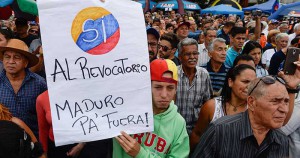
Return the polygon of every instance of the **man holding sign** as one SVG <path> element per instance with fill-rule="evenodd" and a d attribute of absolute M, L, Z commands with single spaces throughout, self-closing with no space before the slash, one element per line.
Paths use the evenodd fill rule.
<path fill-rule="evenodd" d="M 186 129 L 186 125 L 185 121 L 182 117 L 177 111 L 177 106 L 175 105 L 173 100 L 175 96 L 178 78 L 177 73 L 177 68 L 175 64 L 171 60 L 167 59 L 157 59 L 150 63 L 151 79 L 151 83 L 154 118 L 154 132 L 149 133 L 145 133 L 135 134 L 131 136 L 126 133 L 122 131 L 120 136 L 115 137 L 113 144 L 113 157 L 120 158 L 134 157 L 138 158 L 159 157 L 177 157 L 183 158 L 188 157 L 189 151 L 189 142 L 188 135 Z"/>

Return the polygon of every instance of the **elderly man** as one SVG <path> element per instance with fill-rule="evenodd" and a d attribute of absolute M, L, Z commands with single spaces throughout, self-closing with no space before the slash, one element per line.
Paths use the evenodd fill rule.
<path fill-rule="evenodd" d="M 45 80 L 41 77 L 31 72 L 28 68 L 32 67 L 38 63 L 38 58 L 34 55 L 28 52 L 28 48 L 26 44 L 20 40 L 14 39 L 10 39 L 6 47 L 0 47 L 0 59 L 3 61 L 4 69 L 0 75 L 0 102 L 8 107 L 13 116 L 20 118 L 22 120 L 29 126 L 36 136 L 38 136 L 38 127 L 36 110 L 35 106 L 37 96 L 46 90 L 47 88 Z"/>
<path fill-rule="evenodd" d="M 198 119 L 198 114 L 202 105 L 211 98 L 212 94 L 212 87 L 209 75 L 207 71 L 203 68 L 196 66 L 197 64 L 199 52 L 198 51 L 198 44 L 196 40 L 189 38 L 187 38 L 178 43 L 178 47 L 179 57 L 181 64 L 178 68 L 178 76 L 179 76 L 177 88 L 176 99 L 176 103 L 179 112 L 187 122 L 187 130 L 189 134 L 190 134 L 195 124 Z"/>
<path fill-rule="evenodd" d="M 158 46 L 158 54 L 159 58 L 168 59 L 172 60 L 177 66 L 181 64 L 180 63 L 179 59 L 175 56 L 175 52 L 177 51 L 177 46 L 179 42 L 179 40 L 176 35 L 177 34 L 171 33 L 166 33 L 161 36 L 159 45 Z"/>
<path fill-rule="evenodd" d="M 202 67 L 204 68 L 208 71 L 212 84 L 214 97 L 220 95 L 220 91 L 222 88 L 224 84 L 226 76 L 227 73 L 229 68 L 225 66 L 224 61 L 225 63 L 226 55 L 226 50 L 227 48 L 225 42 L 226 42 L 224 39 L 220 38 L 215 38 L 210 44 L 208 48 L 209 50 L 209 54 L 210 60 Z"/>
<path fill-rule="evenodd" d="M 288 141 L 288 137 L 278 130 L 289 119 L 292 108 L 289 113 L 289 108 L 293 107 L 295 94 L 292 94 L 300 90 L 296 87 L 300 82 L 300 75 L 299 68 L 300 64 L 298 64 L 298 69 L 294 76 L 285 76 L 281 71 L 281 75 L 287 83 L 284 85 L 283 79 L 271 76 L 266 76 L 255 80 L 251 82 L 248 88 L 248 96 L 247 100 L 248 110 L 242 113 L 235 115 L 222 117 L 211 125 L 203 135 L 192 157 L 202 158 L 203 157 L 207 158 L 228 157 L 255 158 L 253 157 L 272 158 L 286 158 L 289 156 Z"/>
<path fill-rule="evenodd" d="M 137 134 L 130 136 L 124 132 L 121 132 L 121 135 L 115 138 L 113 144 L 113 158 L 129 158 L 133 157 L 138 158 L 163 157 L 186 158 L 189 154 L 189 141 L 187 133 L 186 128 L 185 122 L 181 115 L 177 112 L 177 106 L 175 105 L 173 100 L 175 96 L 176 90 L 176 86 L 178 78 L 176 65 L 172 61 L 168 59 L 157 59 L 150 63 L 152 98 L 153 102 L 154 124 L 154 131 L 149 133 L 145 133 Z"/>
<path fill-rule="evenodd" d="M 209 55 L 208 54 L 208 47 L 211 42 L 216 38 L 217 30 L 215 28 L 211 27 L 210 27 L 206 29 L 205 29 L 203 33 L 204 37 L 204 43 L 200 44 L 199 45 L 198 51 L 199 51 L 198 66 L 202 66 L 206 65 L 206 64 L 210 59 Z"/>
<path fill-rule="evenodd" d="M 152 28 L 148 28 L 147 31 L 147 38 L 148 44 L 149 58 L 150 62 L 156 59 L 157 57 L 158 47 L 158 43 L 160 36 L 156 29 Z"/>

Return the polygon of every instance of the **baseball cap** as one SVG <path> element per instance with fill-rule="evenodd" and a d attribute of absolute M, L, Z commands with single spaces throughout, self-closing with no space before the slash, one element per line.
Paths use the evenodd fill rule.
<path fill-rule="evenodd" d="M 152 34 L 156 37 L 157 41 L 160 37 L 160 36 L 156 29 L 155 29 L 151 27 L 150 27 L 148 28 L 147 29 L 147 34 Z"/>
<path fill-rule="evenodd" d="M 271 19 L 269 22 L 269 24 L 272 24 L 279 23 L 279 21 L 275 19 Z"/>
<path fill-rule="evenodd" d="M 179 24 L 177 28 L 179 28 L 184 25 L 185 25 L 189 28 L 190 27 L 190 23 L 188 22 L 183 22 Z"/>
<path fill-rule="evenodd" d="M 177 84 L 178 78 L 177 66 L 176 65 L 172 60 L 168 59 L 154 59 L 150 64 L 151 81 L 166 82 L 170 83 L 174 83 Z M 172 78 L 167 78 L 163 77 L 163 74 L 167 72 L 171 72 L 172 74 Z"/>

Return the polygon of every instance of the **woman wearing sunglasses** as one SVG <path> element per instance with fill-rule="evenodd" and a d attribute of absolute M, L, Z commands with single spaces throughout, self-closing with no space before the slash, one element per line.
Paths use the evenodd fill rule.
<path fill-rule="evenodd" d="M 195 148 L 200 139 L 201 136 L 209 125 L 211 121 L 212 122 L 223 116 L 228 115 L 232 115 L 237 114 L 243 112 L 247 109 L 247 95 L 248 89 L 247 87 L 252 80 L 256 79 L 256 75 L 255 70 L 251 65 L 242 64 L 235 67 L 231 68 L 227 74 L 223 89 L 222 88 L 221 96 L 209 100 L 203 105 L 199 114 L 199 118 L 194 129 L 193 130 L 190 136 L 190 142 L 191 152 Z"/>

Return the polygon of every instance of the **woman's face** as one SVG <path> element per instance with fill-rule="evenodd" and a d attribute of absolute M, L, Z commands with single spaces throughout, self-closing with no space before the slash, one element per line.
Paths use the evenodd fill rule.
<path fill-rule="evenodd" d="M 260 48 L 256 48 L 252 50 L 251 50 L 249 54 L 254 60 L 255 65 L 258 65 L 259 61 L 260 63 L 261 57 L 261 49 Z"/>
<path fill-rule="evenodd" d="M 2 46 L 2 47 L 7 45 L 7 40 L 4 35 L 0 33 L 0 46 Z"/>
<path fill-rule="evenodd" d="M 252 80 L 256 79 L 256 72 L 251 69 L 245 69 L 238 75 L 236 77 L 234 81 L 233 81 L 230 77 L 228 81 L 229 85 L 229 86 L 232 90 L 231 95 L 232 97 L 236 97 L 238 98 L 246 101 L 247 97 L 248 88 L 247 88 L 249 84 Z"/>

